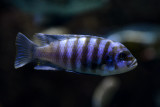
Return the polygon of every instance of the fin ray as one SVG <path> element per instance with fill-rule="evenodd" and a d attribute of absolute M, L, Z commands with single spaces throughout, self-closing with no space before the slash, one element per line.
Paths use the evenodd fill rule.
<path fill-rule="evenodd" d="M 21 67 L 30 62 L 33 58 L 33 52 L 36 46 L 35 44 L 24 35 L 22 33 L 18 33 L 17 36 L 16 40 L 17 52 L 16 58 L 14 66 L 16 67 L 14 68 L 18 68 Z"/>

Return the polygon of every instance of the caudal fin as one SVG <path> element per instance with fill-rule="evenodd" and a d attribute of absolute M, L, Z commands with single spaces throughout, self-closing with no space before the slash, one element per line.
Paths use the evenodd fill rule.
<path fill-rule="evenodd" d="M 33 56 L 36 46 L 35 44 L 24 35 L 22 33 L 18 33 L 17 36 L 16 40 L 17 52 L 15 63 L 14 65 L 16 69 L 17 68 L 18 68 L 23 66 L 33 60 Z"/>

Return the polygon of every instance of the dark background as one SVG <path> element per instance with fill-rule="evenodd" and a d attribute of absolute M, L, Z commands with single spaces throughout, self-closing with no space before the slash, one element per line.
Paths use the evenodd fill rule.
<path fill-rule="evenodd" d="M 76 11 L 75 7 L 70 7 L 70 3 L 75 0 L 46 0 L 46 4 L 39 7 L 35 7 L 43 0 L 28 0 L 28 2 L 25 0 L 1 0 L 0 3 L 0 53 L 1 57 L 0 64 L 0 107 L 73 107 L 92 107 L 92 97 L 96 88 L 105 77 L 72 73 L 61 71 L 37 71 L 33 69 L 35 63 L 31 63 L 21 68 L 17 69 L 14 68 L 14 63 L 16 51 L 15 42 L 16 36 L 18 32 L 24 33 L 27 37 L 31 38 L 34 33 L 40 32 L 51 27 L 63 27 L 67 29 L 69 33 L 99 35 L 105 35 L 110 32 L 131 24 L 143 23 L 148 24 L 153 24 L 160 25 L 160 0 L 108 0 L 106 3 L 105 0 L 97 1 L 99 0 L 88 0 L 88 4 L 81 5 L 73 4 L 78 8 L 83 8 L 84 5 L 89 6 L 93 1 L 97 3 L 98 6 L 86 10 Z M 137 68 L 127 73 L 116 75 L 114 77 L 119 79 L 120 83 L 120 86 L 109 105 L 109 107 L 160 107 L 160 61 L 158 57 L 152 60 L 146 61 L 141 59 L 142 56 L 141 51 L 148 47 L 142 44 L 128 43 L 135 49 L 129 48 L 137 59 L 139 64 Z M 54 7 L 56 3 L 56 6 L 61 7 L 62 12 L 55 8 L 44 11 L 48 6 Z M 72 11 L 68 13 L 67 8 Z M 103 2 L 102 4 L 98 4 L 98 2 Z M 62 9 L 64 5 L 66 8 Z"/>

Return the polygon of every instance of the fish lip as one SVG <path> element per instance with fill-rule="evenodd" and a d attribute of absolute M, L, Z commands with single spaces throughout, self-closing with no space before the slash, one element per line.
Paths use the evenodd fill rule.
<path fill-rule="evenodd" d="M 129 67 L 132 67 L 137 66 L 137 60 L 135 60 L 137 59 L 133 60 Z"/>

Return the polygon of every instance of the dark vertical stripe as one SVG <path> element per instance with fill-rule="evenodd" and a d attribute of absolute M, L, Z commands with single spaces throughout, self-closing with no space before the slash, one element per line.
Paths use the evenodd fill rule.
<path fill-rule="evenodd" d="M 101 38 L 97 38 L 96 43 L 94 47 L 94 49 L 92 55 L 91 69 L 91 72 L 95 72 L 96 70 L 95 69 L 97 68 L 98 64 L 98 57 L 97 53 L 98 55 L 98 50 L 100 42 L 101 42 Z"/>
<path fill-rule="evenodd" d="M 77 51 L 78 41 L 80 38 L 78 36 L 77 39 L 74 43 L 72 50 L 71 63 L 72 69 L 75 70 L 76 68 L 76 59 L 78 55 Z"/>
<path fill-rule="evenodd" d="M 67 54 L 67 51 L 68 47 L 67 49 L 68 41 L 70 39 L 66 39 L 66 43 L 65 43 L 63 57 L 62 55 L 63 60 L 61 61 L 63 61 L 63 65 L 66 66 L 68 65 L 66 65 L 68 60 Z"/>
<path fill-rule="evenodd" d="M 112 55 L 113 61 L 113 65 L 112 65 L 115 69 L 116 71 L 118 69 L 117 60 L 115 59 L 117 52 L 118 47 L 116 46 L 112 48 Z"/>
<path fill-rule="evenodd" d="M 107 63 L 106 62 L 106 58 L 108 54 L 106 53 L 108 53 L 108 49 L 111 43 L 111 41 L 107 41 L 107 43 L 105 45 L 103 53 L 102 58 L 100 65 L 103 64 Z"/>
<path fill-rule="evenodd" d="M 58 41 L 58 45 L 55 53 L 55 61 L 58 65 L 60 61 L 60 41 Z"/>
<path fill-rule="evenodd" d="M 85 43 L 83 47 L 83 50 L 81 60 L 81 70 L 82 72 L 86 72 L 87 66 L 88 66 L 87 61 L 88 48 L 88 44 L 89 44 L 91 38 L 87 37 Z"/>
<path fill-rule="evenodd" d="M 114 62 L 115 66 L 115 70 L 117 70 L 119 68 L 116 62 L 115 64 Z"/>

